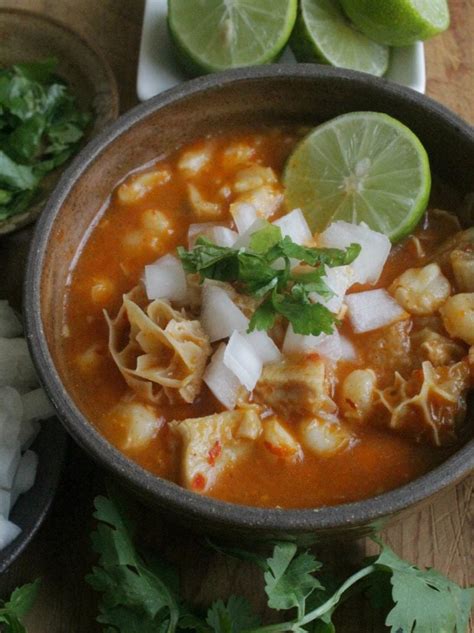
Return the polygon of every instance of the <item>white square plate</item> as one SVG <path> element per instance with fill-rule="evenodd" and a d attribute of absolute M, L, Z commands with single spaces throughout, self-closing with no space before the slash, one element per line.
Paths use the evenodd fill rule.
<path fill-rule="evenodd" d="M 137 79 L 137 94 L 139 99 L 143 101 L 187 79 L 186 75 L 182 72 L 175 61 L 172 46 L 169 38 L 166 21 L 167 9 L 167 0 L 146 0 L 141 41 Z M 389 69 L 385 76 L 388 79 L 407 86 L 421 93 L 425 93 L 425 68 L 424 47 L 422 42 L 418 42 L 412 46 L 392 49 Z M 284 53 L 279 63 L 297 63 L 288 47 Z"/>

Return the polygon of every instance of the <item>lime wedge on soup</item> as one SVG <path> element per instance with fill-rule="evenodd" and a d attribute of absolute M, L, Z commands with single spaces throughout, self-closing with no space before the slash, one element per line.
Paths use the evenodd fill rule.
<path fill-rule="evenodd" d="M 297 0 L 209 0 L 168 0 L 168 22 L 170 34 L 175 46 L 178 57 L 185 69 L 192 75 L 220 71 L 231 68 L 269 63 L 275 60 L 281 53 L 289 38 L 296 19 L 297 7 Z"/>
<path fill-rule="evenodd" d="M 305 62 L 323 62 L 334 66 L 352 69 L 369 73 L 380 76 L 386 72 L 389 61 L 389 48 L 371 40 L 353 26 L 346 17 L 339 4 L 333 0 L 300 0 L 300 8 L 295 28 L 290 41 L 290 45 L 298 61 Z"/>
<path fill-rule="evenodd" d="M 358 112 L 342 115 L 319 126 L 302 140 L 291 155 L 285 169 L 284 179 L 287 208 L 301 207 L 313 231 L 321 231 L 333 221 L 342 220 L 353 223 L 365 222 L 370 228 L 385 234 L 394 242 L 412 232 L 427 207 L 431 185 L 431 178 L 428 156 L 423 146 L 415 134 L 401 122 L 385 114 L 373 112 Z"/>

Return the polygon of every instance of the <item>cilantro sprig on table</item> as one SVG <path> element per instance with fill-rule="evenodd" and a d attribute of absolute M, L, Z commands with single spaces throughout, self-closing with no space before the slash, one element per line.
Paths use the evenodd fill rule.
<path fill-rule="evenodd" d="M 0 631 L 7 633 L 26 633 L 26 629 L 22 623 L 22 619 L 31 608 L 36 598 L 39 586 L 39 579 L 34 582 L 24 585 L 14 590 L 8 601 L 4 602 L 0 601 Z"/>
<path fill-rule="evenodd" d="M 274 544 L 272 553 L 267 557 L 252 551 L 216 548 L 222 552 L 254 563 L 263 571 L 268 605 L 271 609 L 284 612 L 281 623 L 266 625 L 261 623 L 246 599 L 232 595 L 226 602 L 219 600 L 213 603 L 204 616 L 191 610 L 180 597 L 177 575 L 171 568 L 155 558 L 145 560 L 133 545 L 133 527 L 120 500 L 97 496 L 95 503 L 98 526 L 93 536 L 94 548 L 99 555 L 99 562 L 87 579 L 91 586 L 102 594 L 98 621 L 105 625 L 104 633 L 173 633 L 191 630 L 200 633 L 336 633 L 332 617 L 335 609 L 347 596 L 359 591 L 364 591 L 375 608 L 389 608 L 386 623 L 392 633 L 466 633 L 474 594 L 474 589 L 463 589 L 433 569 L 421 570 L 397 557 L 391 549 L 381 543 L 379 556 L 367 561 L 365 566 L 340 584 L 329 576 L 321 574 L 322 564 L 309 552 L 290 542 L 278 542 Z"/>
<path fill-rule="evenodd" d="M 58 60 L 50 59 L 33 63 L 18 64 L 0 71 L 0 221 L 24 211 L 34 200 L 42 179 L 46 174 L 65 162 L 78 149 L 78 145 L 91 118 L 89 114 L 80 110 L 77 105 L 76 100 L 64 82 L 55 75 Z"/>
<path fill-rule="evenodd" d="M 285 317 L 292 325 L 296 333 L 307 335 L 331 334 L 337 321 L 336 316 L 320 303 L 312 303 L 310 293 L 317 293 L 324 297 L 330 297 L 333 293 L 324 281 L 325 267 L 343 266 L 352 263 L 360 253 L 360 245 L 352 244 L 345 250 L 307 247 L 296 244 L 287 236 L 283 238 L 279 227 L 268 224 L 251 235 L 248 248 L 238 249 L 218 246 L 201 235 L 191 251 L 178 246 L 178 253 L 186 273 L 199 273 L 201 280 L 210 279 L 233 283 L 239 292 L 258 298 L 261 302 L 250 319 L 249 330 L 268 330 L 273 326 L 278 315 Z M 294 273 L 292 260 L 305 264 L 309 270 Z"/>

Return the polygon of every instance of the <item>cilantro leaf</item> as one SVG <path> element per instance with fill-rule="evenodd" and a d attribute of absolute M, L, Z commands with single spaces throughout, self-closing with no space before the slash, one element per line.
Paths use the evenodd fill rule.
<path fill-rule="evenodd" d="M 321 304 L 304 303 L 297 297 L 289 295 L 280 295 L 273 292 L 272 299 L 272 304 L 276 312 L 286 317 L 293 327 L 294 332 L 298 334 L 309 335 L 318 335 L 322 333 L 331 334 L 333 331 L 333 327 L 337 320 L 335 316 L 326 307 Z"/>
<path fill-rule="evenodd" d="M 326 298 L 334 297 L 334 292 L 329 288 L 324 280 L 324 269 L 320 269 L 309 272 L 297 272 L 291 274 L 291 278 L 295 283 L 292 290 L 297 286 L 301 287 L 308 294 L 314 292 Z"/>
<path fill-rule="evenodd" d="M 262 296 L 275 287 L 278 283 L 280 276 L 284 271 L 274 270 L 264 259 L 261 255 L 249 252 L 238 253 L 238 264 L 239 268 L 238 275 L 238 280 L 242 283 L 244 293 L 257 296 Z"/>
<path fill-rule="evenodd" d="M 183 265 L 184 270 L 189 273 L 199 273 L 202 279 L 208 278 L 223 281 L 231 281 L 237 279 L 239 272 L 238 251 L 227 247 L 221 247 L 201 236 L 197 239 L 195 247 L 188 252 L 184 247 L 178 247 L 177 252 Z"/>
<path fill-rule="evenodd" d="M 264 253 L 280 242 L 282 238 L 281 230 L 278 226 L 267 223 L 263 228 L 253 233 L 250 237 L 249 248 L 256 253 Z"/>
<path fill-rule="evenodd" d="M 203 619 L 196 615 L 192 613 L 185 613 L 180 617 L 179 624 L 179 630 L 191 630 L 197 633 L 210 633 L 212 630 L 207 623 Z"/>
<path fill-rule="evenodd" d="M 31 167 L 15 163 L 4 151 L 0 150 L 0 184 L 8 187 L 14 190 L 30 190 L 36 187 L 38 180 Z"/>
<path fill-rule="evenodd" d="M 297 607 L 303 610 L 306 597 L 316 589 L 323 589 L 319 581 L 311 574 L 320 568 L 321 564 L 309 552 L 303 552 L 297 555 L 297 546 L 292 543 L 280 543 L 275 546 L 272 557 L 267 562 L 269 569 L 264 573 L 265 583 L 265 590 L 267 594 L 269 607 L 279 610 Z"/>
<path fill-rule="evenodd" d="M 32 583 L 26 584 L 15 589 L 12 593 L 9 600 L 4 604 L 4 608 L 8 610 L 18 618 L 23 617 L 32 607 L 36 599 L 40 584 L 40 580 L 38 579 Z"/>
<path fill-rule="evenodd" d="M 391 571 L 392 594 L 395 605 L 388 615 L 385 624 L 391 628 L 392 633 L 466 633 L 474 596 L 474 589 L 463 589 L 438 572 L 432 569 L 421 570 L 407 562 L 402 560 L 388 547 L 384 546 L 380 555 L 375 562 L 376 566 L 387 569 Z"/>
<path fill-rule="evenodd" d="M 28 163 L 34 159 L 40 149 L 44 132 L 46 125 L 46 120 L 42 114 L 35 114 L 23 122 L 13 130 L 7 139 L 7 146 L 11 155 L 20 162 Z"/>
<path fill-rule="evenodd" d="M 231 596 L 226 604 L 221 600 L 214 602 L 208 612 L 206 621 L 215 633 L 238 633 L 241 631 L 260 626 L 259 618 L 253 613 L 250 605 L 245 598 L 237 596 Z"/>
<path fill-rule="evenodd" d="M 270 329 L 274 326 L 277 315 L 274 309 L 271 299 L 268 299 L 260 304 L 260 305 L 252 315 L 249 324 L 248 331 L 251 332 L 255 330 L 263 330 L 265 331 Z"/>
<path fill-rule="evenodd" d="M 1 629 L 7 633 L 26 633 L 26 630 L 21 621 L 22 619 L 32 607 L 36 599 L 40 581 L 38 579 L 32 583 L 23 585 L 13 591 L 8 601 L 0 604 L 0 625 L 4 623 L 5 627 Z"/>
<path fill-rule="evenodd" d="M 169 633 L 175 632 L 180 613 L 179 604 L 175 594 L 177 579 L 170 580 L 169 570 L 159 575 L 147 566 L 133 545 L 132 538 L 133 526 L 127 518 L 120 497 L 116 494 L 114 500 L 98 496 L 95 501 L 95 518 L 100 522 L 92 536 L 94 550 L 99 553 L 99 567 L 94 567 L 91 574 L 85 579 L 95 590 L 102 593 L 98 621 L 116 627 L 111 630 L 123 633 L 132 633 L 141 631 L 145 633 L 161 631 Z"/>
<path fill-rule="evenodd" d="M 332 267 L 347 265 L 353 262 L 359 254 L 361 249 L 360 245 L 354 243 L 344 250 L 329 248 L 317 248 L 307 247 L 295 244 L 287 235 L 281 242 L 272 249 L 271 257 L 275 259 L 282 255 L 291 258 L 296 259 L 312 266 L 318 266 L 325 265 Z"/>

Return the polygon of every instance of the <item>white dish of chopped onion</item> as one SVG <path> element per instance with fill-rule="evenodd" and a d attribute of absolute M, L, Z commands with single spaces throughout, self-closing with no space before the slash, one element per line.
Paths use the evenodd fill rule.
<path fill-rule="evenodd" d="M 22 533 L 22 529 L 13 519 L 15 505 L 19 497 L 32 489 L 35 483 L 39 460 L 38 455 L 32 446 L 40 430 L 40 422 L 54 416 L 54 409 L 39 384 L 28 350 L 21 323 L 14 311 L 5 300 L 0 300 L 0 569 L 2 565 L 2 551 L 6 550 Z"/>

